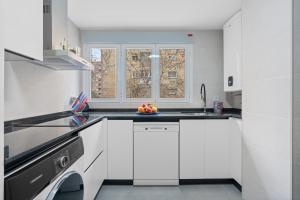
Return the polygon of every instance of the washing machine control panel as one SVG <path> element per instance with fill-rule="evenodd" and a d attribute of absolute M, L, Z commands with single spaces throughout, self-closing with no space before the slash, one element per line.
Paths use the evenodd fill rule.
<path fill-rule="evenodd" d="M 5 200 L 15 200 L 32 199 L 48 185 L 52 182 L 82 156 L 84 152 L 82 138 L 78 136 L 75 140 L 73 137 L 73 139 L 61 146 L 56 149 L 35 162 L 34 162 L 23 169 L 11 175 L 5 179 Z"/>

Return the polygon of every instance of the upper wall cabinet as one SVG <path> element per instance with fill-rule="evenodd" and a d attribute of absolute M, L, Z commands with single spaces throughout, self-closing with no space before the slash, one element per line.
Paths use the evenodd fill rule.
<path fill-rule="evenodd" d="M 4 0 L 4 20 L 5 18 L 4 27 L 4 48 L 23 55 L 39 60 L 43 59 L 43 0 L 28 0 L 24 1 L 16 0 Z"/>
<path fill-rule="evenodd" d="M 242 89 L 241 70 L 242 38 L 242 19 L 241 12 L 240 12 L 235 15 L 225 24 L 223 28 L 224 32 L 224 91 L 229 92 L 237 91 L 241 91 Z"/>

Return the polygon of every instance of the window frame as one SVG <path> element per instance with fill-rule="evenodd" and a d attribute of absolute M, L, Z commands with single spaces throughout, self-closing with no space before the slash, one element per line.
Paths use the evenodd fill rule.
<path fill-rule="evenodd" d="M 192 44 L 157 44 L 156 47 L 157 55 L 159 55 L 159 50 L 162 49 L 174 49 L 176 48 L 181 49 L 185 49 L 185 73 L 184 78 L 185 78 L 184 82 L 185 96 L 184 98 L 161 98 L 160 95 L 160 79 L 157 81 L 159 82 L 157 90 L 156 90 L 158 94 L 157 98 L 157 102 L 178 102 L 187 103 L 191 102 L 191 91 L 193 77 L 192 74 L 192 63 L 193 59 L 192 52 Z M 160 77 L 160 66 L 159 59 L 157 59 L 158 70 L 158 74 L 157 77 Z"/>
<path fill-rule="evenodd" d="M 154 76 L 155 64 L 155 60 L 152 56 L 151 61 L 151 98 L 127 98 L 126 90 L 127 88 L 126 74 L 127 70 L 126 59 L 126 49 L 151 49 L 152 53 L 152 55 L 155 54 L 155 45 L 153 44 L 123 44 L 125 45 L 121 45 L 121 66 L 122 76 L 121 78 L 123 82 L 122 83 L 122 102 L 126 103 L 133 102 L 138 102 L 136 103 L 145 102 L 153 102 L 155 101 L 155 97 L 154 80 L 153 81 Z"/>
<path fill-rule="evenodd" d="M 113 103 L 141 103 L 145 102 L 166 103 L 191 103 L 192 99 L 193 83 L 193 45 L 185 43 L 172 43 L 168 44 L 162 43 L 132 43 L 128 44 L 110 43 L 89 43 L 83 45 L 83 57 L 90 61 L 91 52 L 91 48 L 116 48 L 116 98 L 92 98 L 91 93 L 91 71 L 87 71 L 83 72 L 83 77 L 82 82 L 83 86 L 83 90 L 88 96 L 90 102 Z M 154 55 L 151 59 L 151 98 L 127 98 L 126 95 L 126 49 L 130 48 L 139 49 L 152 49 L 152 55 Z M 160 68 L 159 49 L 172 49 L 174 48 L 185 49 L 185 98 L 160 98 Z"/>
<path fill-rule="evenodd" d="M 121 90 L 119 89 L 121 84 L 120 79 L 122 76 L 119 69 L 118 68 L 120 65 L 120 45 L 118 44 L 110 44 L 97 43 L 93 44 L 87 44 L 83 46 L 84 51 L 83 54 L 84 58 L 85 58 L 90 61 L 91 57 L 91 49 L 94 48 L 98 48 L 102 49 L 108 48 L 112 48 L 116 49 L 116 89 L 116 97 L 114 98 L 92 98 L 91 80 L 92 72 L 93 71 L 86 71 L 83 76 L 83 89 L 86 94 L 88 94 L 88 99 L 92 102 L 104 102 L 111 103 L 120 102 L 121 98 Z"/>

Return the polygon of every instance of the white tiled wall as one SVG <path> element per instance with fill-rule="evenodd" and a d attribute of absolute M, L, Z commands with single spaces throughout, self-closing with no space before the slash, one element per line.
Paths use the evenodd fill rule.
<path fill-rule="evenodd" d="M 275 1 L 265 0 L 243 0 L 243 79 L 243 175 L 242 179 L 243 183 L 243 199 L 248 200 L 291 200 L 291 112 L 292 82 L 291 43 L 291 20 L 292 0 L 279 0 Z"/>

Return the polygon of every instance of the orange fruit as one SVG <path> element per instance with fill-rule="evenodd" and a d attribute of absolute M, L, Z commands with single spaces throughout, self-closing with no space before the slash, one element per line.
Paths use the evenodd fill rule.
<path fill-rule="evenodd" d="M 145 112 L 145 111 L 144 107 L 140 107 L 142 106 L 138 107 L 138 112 Z"/>

